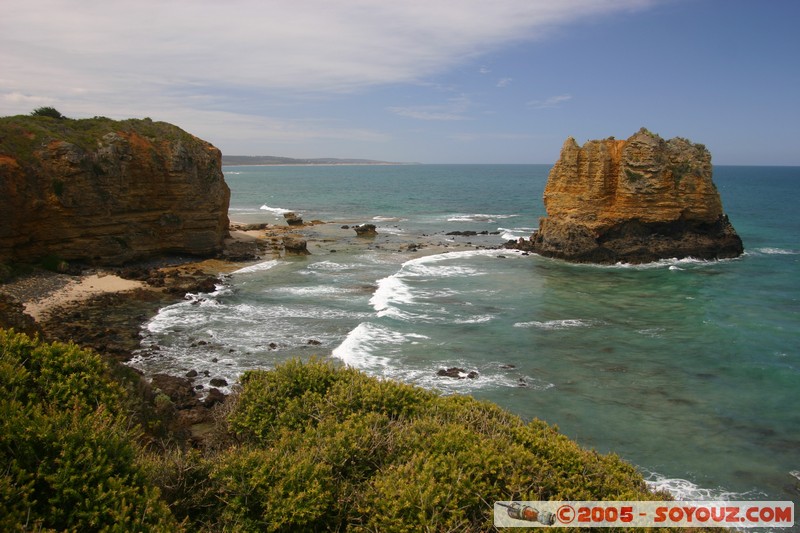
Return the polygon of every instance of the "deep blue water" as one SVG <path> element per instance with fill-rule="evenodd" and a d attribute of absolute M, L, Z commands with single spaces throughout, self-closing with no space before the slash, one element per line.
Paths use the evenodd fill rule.
<path fill-rule="evenodd" d="M 716 167 L 714 176 L 726 211 L 746 246 L 743 258 L 718 262 L 668 261 L 635 267 L 572 265 L 550 259 L 491 249 L 506 239 L 529 235 L 544 214 L 541 198 L 549 167 L 542 165 L 413 165 L 403 166 L 225 167 L 232 194 L 230 217 L 234 221 L 282 223 L 285 209 L 330 223 L 308 230 L 310 257 L 266 259 L 230 275 L 217 292 L 168 307 L 145 327 L 143 344 L 159 343 L 159 357 L 142 357 L 136 364 L 148 370 L 203 371 L 232 380 L 246 368 L 269 367 L 290 357 L 328 356 L 375 375 L 492 400 L 527 419 L 542 418 L 585 446 L 615 452 L 641 468 L 652 482 L 684 498 L 711 498 L 800 500 L 791 472 L 800 470 L 800 174 L 800 167 Z M 478 379 L 455 380 L 436 376 L 437 369 L 454 366 L 479 372 Z M 341 226 L 374 222 L 380 235 L 367 242 Z M 456 230 L 490 231 L 498 234 L 473 237 L 450 237 L 444 233 Z M 409 244 L 424 245 L 418 252 L 408 251 Z M 209 344 L 190 348 L 198 340 Z"/>

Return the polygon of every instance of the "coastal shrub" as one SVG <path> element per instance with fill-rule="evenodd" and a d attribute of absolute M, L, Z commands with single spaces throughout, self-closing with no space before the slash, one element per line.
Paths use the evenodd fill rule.
<path fill-rule="evenodd" d="M 31 112 L 32 117 L 33 116 L 48 117 L 56 119 L 61 119 L 65 118 L 58 110 L 53 107 L 46 106 L 37 108 Z"/>
<path fill-rule="evenodd" d="M 306 363 L 291 361 L 270 371 L 247 372 L 229 417 L 230 427 L 242 444 L 228 450 L 212 468 L 213 490 L 224 503 L 222 529 L 261 530 L 306 530 L 321 527 L 331 530 L 378 531 L 479 531 L 491 529 L 494 500 L 550 500 L 655 499 L 665 496 L 652 494 L 635 468 L 616 457 L 584 449 L 541 420 L 528 423 L 496 405 L 463 396 L 444 396 L 410 385 L 369 377 L 356 370 L 318 361 Z"/>
<path fill-rule="evenodd" d="M 12 331 L 0 330 L 0 380 L 4 385 L 0 390 L 0 464 L 4 465 L 0 475 L 0 531 L 36 529 L 95 531 L 173 531 L 175 524 L 167 506 L 160 500 L 158 490 L 151 487 L 138 463 L 137 435 L 123 411 L 123 389 L 111 379 L 108 367 L 96 354 L 79 348 L 73 344 L 46 343 Z"/>

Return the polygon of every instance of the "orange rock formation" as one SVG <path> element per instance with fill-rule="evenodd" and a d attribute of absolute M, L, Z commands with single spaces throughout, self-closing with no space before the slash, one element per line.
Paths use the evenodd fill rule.
<path fill-rule="evenodd" d="M 707 259 L 734 257 L 743 253 L 742 242 L 724 214 L 719 194 L 712 180 L 711 155 L 705 147 L 681 138 L 666 140 L 643 129 L 626 140 L 605 139 L 589 141 L 580 148 L 572 137 L 564 143 L 559 159 L 551 171 L 543 194 L 547 217 L 540 220 L 539 230 L 527 241 L 518 242 L 513 246 L 548 256 L 581 262 L 615 263 L 620 262 L 641 263 L 666 258 L 693 257 Z"/>
<path fill-rule="evenodd" d="M 59 120 L 41 117 L 6 117 L 0 121 L 0 261 L 32 262 L 47 256 L 99 264 L 118 264 L 168 253 L 210 255 L 219 251 L 228 232 L 228 207 L 230 192 L 221 170 L 221 152 L 212 145 L 169 124 L 144 120 L 113 121 L 102 117 L 84 120 Z"/>

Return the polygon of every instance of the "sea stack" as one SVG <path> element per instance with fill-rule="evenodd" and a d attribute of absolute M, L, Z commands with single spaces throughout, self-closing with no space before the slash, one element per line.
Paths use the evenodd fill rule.
<path fill-rule="evenodd" d="M 541 219 L 538 231 L 528 240 L 521 239 L 508 245 L 545 256 L 576 262 L 601 263 L 643 263 L 672 258 L 723 259 L 743 254 L 742 242 L 724 212 L 718 191 L 712 180 L 711 155 L 704 145 L 693 143 L 683 138 L 663 139 L 643 128 L 626 140 L 605 139 L 588 141 L 581 148 L 571 136 L 564 143 L 559 159 L 550 172 L 544 193 L 544 203 L 547 216 Z"/>

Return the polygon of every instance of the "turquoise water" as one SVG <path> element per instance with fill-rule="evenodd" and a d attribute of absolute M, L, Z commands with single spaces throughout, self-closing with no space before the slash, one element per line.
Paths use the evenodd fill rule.
<path fill-rule="evenodd" d="M 714 174 L 725 208 L 746 246 L 745 257 L 719 262 L 667 261 L 641 266 L 586 266 L 494 249 L 506 239 L 529 236 L 543 212 L 541 197 L 549 167 L 541 165 L 415 165 L 411 166 L 225 167 L 225 174 L 232 191 L 231 220 L 280 223 L 285 209 L 330 223 L 308 229 L 310 257 L 267 259 L 229 275 L 213 294 L 195 295 L 160 312 L 143 330 L 143 352 L 134 364 L 148 371 L 186 372 L 191 369 L 232 382 L 244 369 L 271 366 L 290 357 L 326 356 L 379 376 L 492 400 L 526 418 L 543 418 L 585 446 L 615 452 L 641 468 L 653 484 L 684 498 L 800 500 L 791 471 L 800 470 L 800 221 L 800 167 L 717 167 Z M 379 236 L 365 241 L 341 225 L 376 223 Z M 478 372 L 476 380 L 437 377 L 436 370 L 451 367 Z M 457 229 L 491 233 L 472 237 L 446 236 Z M 157 356 L 146 349 L 158 343 Z"/>

